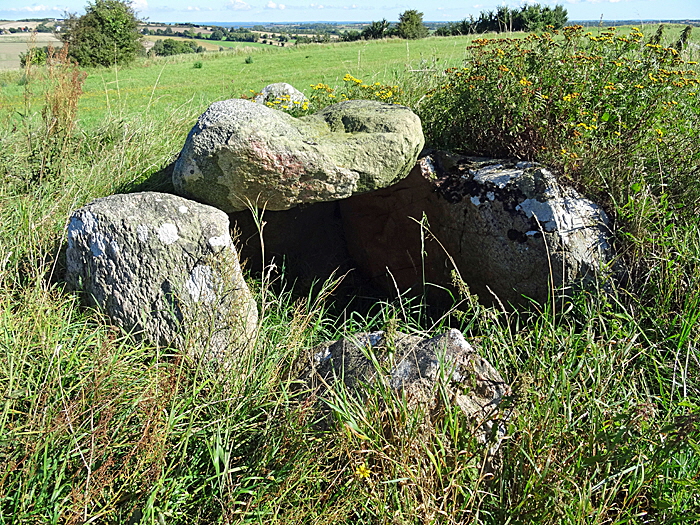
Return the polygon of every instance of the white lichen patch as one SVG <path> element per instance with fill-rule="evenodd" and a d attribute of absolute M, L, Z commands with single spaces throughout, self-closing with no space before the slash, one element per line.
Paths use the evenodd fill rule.
<path fill-rule="evenodd" d="M 314 355 L 314 361 L 317 366 L 332 357 L 329 347 L 326 346 L 319 352 Z"/>
<path fill-rule="evenodd" d="M 212 237 L 209 238 L 208 241 L 209 246 L 213 249 L 217 248 L 226 247 L 230 245 L 230 236 L 224 234 L 224 235 Z"/>
<path fill-rule="evenodd" d="M 90 235 L 96 231 L 98 225 L 96 217 L 90 211 L 82 211 L 82 213 L 76 214 L 72 217 L 68 226 L 68 239 L 69 247 L 72 247 L 73 241 L 82 235 Z"/>
<path fill-rule="evenodd" d="M 179 239 L 178 230 L 176 225 L 171 223 L 164 223 L 158 228 L 157 233 L 160 241 L 167 245 L 173 244 Z"/>
<path fill-rule="evenodd" d="M 525 213 L 529 219 L 535 217 L 545 231 L 552 232 L 556 230 L 565 243 L 569 242 L 569 237 L 572 233 L 594 227 L 594 228 L 607 223 L 607 218 L 601 208 L 586 199 L 575 196 L 562 197 L 545 202 L 541 202 L 535 199 L 527 199 L 518 205 L 515 209 Z M 527 235 L 535 235 L 537 231 L 526 232 Z"/>
<path fill-rule="evenodd" d="M 526 199 L 517 206 L 516 205 L 516 210 L 521 211 L 529 218 L 535 217 L 545 231 L 552 232 L 557 228 L 557 223 L 554 210 L 551 202 L 541 202 L 536 199 Z"/>
<path fill-rule="evenodd" d="M 98 233 L 91 237 L 90 248 L 91 252 L 94 257 L 99 257 L 103 255 L 106 249 L 105 239 L 102 234 Z"/>
<path fill-rule="evenodd" d="M 437 171 L 434 162 L 430 156 L 421 159 L 420 164 L 421 173 L 424 177 L 432 179 L 437 179 Z"/>
<path fill-rule="evenodd" d="M 137 237 L 140 242 L 145 242 L 148 240 L 149 236 L 149 231 L 147 226 L 142 224 L 141 224 L 136 227 L 137 233 Z"/>
<path fill-rule="evenodd" d="M 517 163 L 515 167 L 518 169 L 525 169 L 537 166 L 537 164 L 533 162 L 525 161 L 521 161 Z"/>
<path fill-rule="evenodd" d="M 524 171 L 521 169 L 504 169 L 503 165 L 499 164 L 495 164 L 480 169 L 473 173 L 473 180 L 481 184 L 488 183 L 495 185 L 500 189 L 502 189 L 514 179 L 523 175 Z"/>
<path fill-rule="evenodd" d="M 216 300 L 215 281 L 214 275 L 211 267 L 204 265 L 199 265 L 194 267 L 190 274 L 188 279 L 185 284 L 186 289 L 194 302 L 198 303 L 211 304 Z"/>
<path fill-rule="evenodd" d="M 189 210 L 188 209 L 186 206 L 183 205 L 179 207 L 178 210 L 180 213 L 184 214 L 188 213 Z"/>

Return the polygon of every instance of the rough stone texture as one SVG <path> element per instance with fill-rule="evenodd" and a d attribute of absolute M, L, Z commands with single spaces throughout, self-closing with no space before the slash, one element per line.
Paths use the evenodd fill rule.
<path fill-rule="evenodd" d="M 274 83 L 268 85 L 262 90 L 260 94 L 255 97 L 255 102 L 262 104 L 269 101 L 282 100 L 287 102 L 292 105 L 297 105 L 301 106 L 305 102 L 309 101 L 303 93 L 287 83 Z"/>
<path fill-rule="evenodd" d="M 177 191 L 230 213 L 247 209 L 249 205 L 270 210 L 283 210 L 302 203 L 337 200 L 356 194 L 388 186 L 403 178 L 412 168 L 424 142 L 419 118 L 406 107 L 370 101 L 352 100 L 333 105 L 313 115 L 297 118 L 250 101 L 234 99 L 213 103 L 190 132 L 174 169 L 173 182 Z"/>
<path fill-rule="evenodd" d="M 96 200 L 72 213 L 68 227 L 67 282 L 76 289 L 84 291 L 87 302 L 98 306 L 119 326 L 160 345 L 172 345 L 188 352 L 223 358 L 237 349 L 248 346 L 254 339 L 257 326 L 257 307 L 243 278 L 235 249 L 230 238 L 228 217 L 217 209 L 168 194 L 147 192 L 112 196 Z"/>
<path fill-rule="evenodd" d="M 473 158 L 439 152 L 421 159 L 411 175 L 396 185 L 370 194 L 353 197 L 340 204 L 350 254 L 378 285 L 390 290 L 396 283 L 401 291 L 421 284 L 422 280 L 445 287 L 452 283 L 452 270 L 456 270 L 472 291 L 485 302 L 522 303 L 525 296 L 541 302 L 547 299 L 552 286 L 567 293 L 573 286 L 607 278 L 608 264 L 611 257 L 606 216 L 603 210 L 571 189 L 560 186 L 546 169 L 536 164 L 506 160 Z M 421 229 L 413 218 L 420 221 L 424 215 L 434 240 L 424 228 L 425 241 L 421 249 Z M 387 279 L 387 268 L 393 278 Z"/>
<path fill-rule="evenodd" d="M 435 289 L 423 289 L 424 273 L 426 281 L 442 285 L 449 282 L 449 273 L 446 269 L 447 260 L 439 244 L 432 239 L 425 229 L 421 232 L 420 222 L 424 213 L 429 212 L 438 202 L 432 184 L 421 175 L 420 169 L 414 169 L 407 177 L 391 187 L 352 197 L 339 202 L 348 251 L 357 266 L 376 288 L 390 295 L 406 291 L 410 288 L 431 293 L 431 305 L 449 301 L 449 297 L 435 297 Z M 421 250 L 421 240 L 425 246 Z"/>
<path fill-rule="evenodd" d="M 438 385 L 445 388 L 450 399 L 469 417 L 480 423 L 478 435 L 483 442 L 491 435 L 498 410 L 498 405 L 510 389 L 501 376 L 488 361 L 479 355 L 458 330 L 452 329 L 444 334 L 428 339 L 399 333 L 389 336 L 383 332 L 362 333 L 350 338 L 324 344 L 314 349 L 311 371 L 303 376 L 312 389 L 320 390 L 319 397 L 327 396 L 327 389 L 337 389 L 336 382 L 342 381 L 349 393 L 363 397 L 363 386 L 379 381 L 385 381 L 391 388 L 404 391 L 410 406 L 432 410 L 438 402 Z"/>

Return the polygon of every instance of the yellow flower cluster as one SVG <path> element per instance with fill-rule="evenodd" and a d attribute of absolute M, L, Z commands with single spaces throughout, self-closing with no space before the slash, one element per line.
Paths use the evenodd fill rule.
<path fill-rule="evenodd" d="M 358 79 L 353 76 L 349 74 L 346 74 L 343 79 L 343 81 L 348 82 L 352 82 L 356 84 L 360 85 L 364 82 L 360 79 Z"/>
<path fill-rule="evenodd" d="M 320 91 L 322 90 L 327 92 L 328 93 L 333 93 L 334 90 L 329 85 L 321 83 L 317 83 L 319 84 L 311 84 L 310 87 L 311 87 L 316 91 Z"/>
<path fill-rule="evenodd" d="M 581 127 L 585 130 L 588 131 L 592 131 L 597 129 L 597 125 L 593 124 L 594 125 L 589 125 L 583 122 L 582 122 L 578 124 L 577 127 Z"/>
<path fill-rule="evenodd" d="M 297 100 L 292 101 L 289 95 L 281 95 L 270 101 L 266 101 L 265 104 L 266 106 L 278 109 L 291 110 L 300 110 L 304 111 L 308 110 L 309 104 L 308 100 L 301 101 Z"/>

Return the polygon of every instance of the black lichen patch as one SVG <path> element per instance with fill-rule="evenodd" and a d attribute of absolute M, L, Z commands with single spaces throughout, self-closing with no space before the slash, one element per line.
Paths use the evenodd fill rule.
<path fill-rule="evenodd" d="M 510 229 L 509 231 L 508 229 L 507 235 L 508 239 L 512 241 L 516 241 L 520 243 L 524 243 L 528 241 L 528 236 L 524 233 L 514 229 Z"/>
<path fill-rule="evenodd" d="M 478 170 L 489 166 L 500 165 L 504 170 L 516 168 L 517 161 L 510 159 L 489 159 L 469 157 L 462 157 L 458 159 L 451 157 L 446 161 L 438 156 L 432 159 L 436 168 L 436 179 L 432 181 L 436 192 L 451 204 L 460 203 L 463 199 L 476 197 L 482 202 L 489 200 L 498 200 L 502 205 L 504 210 L 513 213 L 517 213 L 516 207 L 527 197 L 516 184 L 507 184 L 505 188 L 501 188 L 494 184 L 487 181 L 483 182 L 478 182 L 473 179 Z M 489 193 L 493 193 L 492 199 L 487 198 Z"/>
<path fill-rule="evenodd" d="M 480 206 L 492 202 L 498 202 L 504 211 L 523 218 L 528 226 L 525 231 L 510 229 L 507 233 L 507 238 L 514 242 L 525 243 L 530 239 L 542 239 L 540 227 L 534 217 L 525 219 L 524 212 L 517 208 L 522 202 L 531 196 L 526 193 L 532 190 L 537 194 L 544 193 L 546 181 L 542 175 L 537 173 L 538 165 L 518 166 L 518 161 L 513 159 L 492 159 L 476 157 L 466 157 L 444 152 L 434 152 L 428 156 L 435 171 L 430 173 L 429 180 L 435 192 L 451 204 L 457 204 L 466 199 L 478 198 Z M 513 179 L 502 187 L 489 181 L 478 182 L 473 179 L 478 171 L 491 166 L 497 166 L 504 170 L 523 169 L 523 175 Z"/>

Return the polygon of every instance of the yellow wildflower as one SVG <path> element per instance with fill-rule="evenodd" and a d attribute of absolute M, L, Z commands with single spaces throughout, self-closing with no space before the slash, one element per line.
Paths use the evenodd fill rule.
<path fill-rule="evenodd" d="M 367 465 L 364 462 L 358 466 L 355 470 L 355 475 L 358 479 L 362 480 L 365 479 L 369 479 L 371 475 L 371 472 Z"/>

